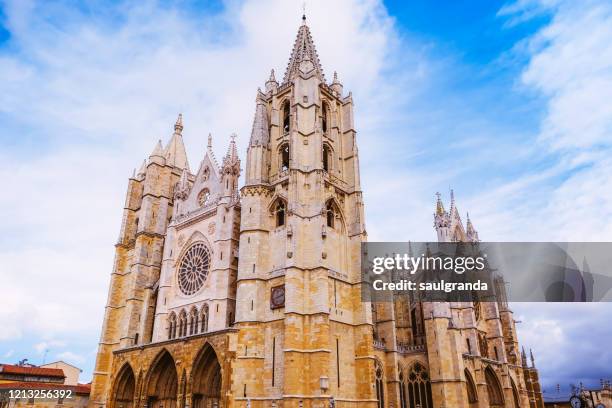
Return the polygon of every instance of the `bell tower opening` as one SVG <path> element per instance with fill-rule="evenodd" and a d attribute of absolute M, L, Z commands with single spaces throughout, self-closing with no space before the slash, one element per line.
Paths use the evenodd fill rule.
<path fill-rule="evenodd" d="M 283 126 L 282 131 L 283 129 L 283 134 L 285 134 L 289 133 L 290 125 L 290 105 L 288 100 L 286 100 L 283 104 L 282 112 L 283 114 Z"/>

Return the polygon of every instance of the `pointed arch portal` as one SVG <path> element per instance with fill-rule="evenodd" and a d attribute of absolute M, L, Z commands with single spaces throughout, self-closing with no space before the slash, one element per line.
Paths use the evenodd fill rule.
<path fill-rule="evenodd" d="M 132 369 L 129 364 L 125 364 L 118 375 L 113 398 L 113 408 L 133 408 L 134 404 L 135 377 Z"/>
<path fill-rule="evenodd" d="M 176 408 L 177 404 L 178 379 L 174 360 L 168 352 L 164 351 L 154 364 L 150 372 L 146 392 L 147 408 Z"/>
<path fill-rule="evenodd" d="M 220 394 L 221 396 L 221 368 L 214 349 L 207 343 L 199 353 L 194 363 L 192 373 L 192 408 L 219 408 L 221 405 Z"/>
<path fill-rule="evenodd" d="M 485 369 L 485 378 L 489 400 L 490 407 L 504 407 L 503 392 L 501 386 L 494 371 L 493 371 L 490 366 Z"/>

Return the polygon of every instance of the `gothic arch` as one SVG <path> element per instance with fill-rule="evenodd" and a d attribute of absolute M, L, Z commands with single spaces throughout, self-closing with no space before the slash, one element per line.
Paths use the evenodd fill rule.
<path fill-rule="evenodd" d="M 280 116 L 281 130 L 281 134 L 285 134 L 289 133 L 291 126 L 291 111 L 289 98 L 285 98 L 280 104 L 281 108 L 279 112 Z"/>
<path fill-rule="evenodd" d="M 323 134 L 327 135 L 329 131 L 330 127 L 330 112 L 329 103 L 325 100 L 322 101 L 321 114 L 321 129 Z"/>
<path fill-rule="evenodd" d="M 290 163 L 291 151 L 290 145 L 289 141 L 284 141 L 279 144 L 277 151 L 278 165 L 278 169 L 279 173 L 288 171 Z"/>
<path fill-rule="evenodd" d="M 489 401 L 489 405 L 494 408 L 499 407 L 503 407 L 504 405 L 503 391 L 500 383 L 493 369 L 489 365 L 485 370 L 485 379 Z"/>
<path fill-rule="evenodd" d="M 514 380 L 511 376 L 510 379 L 512 391 L 513 401 L 513 408 L 520 408 L 520 395 L 518 391 L 518 389 Z"/>
<path fill-rule="evenodd" d="M 210 343 L 206 343 L 200 350 L 193 362 L 190 379 L 192 396 L 192 408 L 217 407 L 221 406 L 222 370 L 217 353 L 214 348 Z"/>
<path fill-rule="evenodd" d="M 276 227 L 285 226 L 287 222 L 288 209 L 287 202 L 286 198 L 280 195 L 275 195 L 271 201 L 268 207 L 270 214 L 274 219 L 274 224 Z"/>
<path fill-rule="evenodd" d="M 175 361 L 169 352 L 164 348 L 154 360 L 150 367 L 147 375 L 147 379 L 145 391 L 146 395 L 147 408 L 176 408 L 177 404 L 178 384 L 178 376 Z"/>
<path fill-rule="evenodd" d="M 324 142 L 322 146 L 322 165 L 324 170 L 329 173 L 333 170 L 334 166 L 334 159 L 335 155 L 334 150 L 330 143 Z"/>
<path fill-rule="evenodd" d="M 212 247 L 209 241 L 205 235 L 202 232 L 195 230 L 189 237 L 185 242 L 185 243 L 181 249 L 180 255 L 177 259 L 181 259 L 184 254 L 191 246 L 197 242 L 202 242 L 207 245 L 212 254 Z"/>
<path fill-rule="evenodd" d="M 473 377 L 467 368 L 464 371 L 466 382 L 466 388 L 468 400 L 470 407 L 477 406 L 478 396 L 477 389 Z"/>
<path fill-rule="evenodd" d="M 176 337 L 177 327 L 177 316 L 175 312 L 174 311 L 169 314 L 168 321 L 168 339 L 172 339 Z"/>
<path fill-rule="evenodd" d="M 197 309 L 194 305 L 190 310 L 189 314 L 188 327 L 188 334 L 190 335 L 197 334 L 198 332 L 199 314 Z"/>
<path fill-rule="evenodd" d="M 343 213 L 340 204 L 336 198 L 332 196 L 328 199 L 326 201 L 325 205 L 326 223 L 328 227 L 337 229 L 339 231 L 345 231 L 345 221 Z M 330 209 L 333 214 L 332 224 L 330 227 Z"/>
<path fill-rule="evenodd" d="M 187 331 L 187 314 L 183 308 L 179 313 L 178 318 L 178 336 L 176 337 L 182 337 L 186 335 Z"/>
<path fill-rule="evenodd" d="M 407 401 L 407 408 L 434 408 L 433 404 L 430 377 L 425 365 L 417 360 L 403 375 L 403 384 L 405 397 Z"/>
<path fill-rule="evenodd" d="M 133 370 L 130 364 L 126 362 L 119 371 L 114 384 L 112 396 L 112 408 L 134 408 L 135 388 L 135 378 Z"/>
<path fill-rule="evenodd" d="M 200 323 L 201 325 L 200 332 L 203 333 L 208 331 L 209 313 L 209 307 L 207 303 L 204 303 L 201 309 L 200 316 Z"/>
<path fill-rule="evenodd" d="M 374 368 L 376 397 L 377 403 L 377 408 L 385 408 L 385 382 L 384 369 L 382 364 L 380 360 L 375 359 Z"/>

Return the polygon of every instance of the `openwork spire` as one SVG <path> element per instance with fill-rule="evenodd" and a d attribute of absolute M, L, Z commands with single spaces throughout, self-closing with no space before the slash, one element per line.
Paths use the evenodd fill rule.
<path fill-rule="evenodd" d="M 306 67 L 310 62 L 315 71 L 318 78 L 323 82 L 325 82 L 323 71 L 319 59 L 311 34 L 304 15 L 302 18 L 302 24 L 299 29 L 287 68 L 284 76 L 283 83 L 286 83 L 290 81 L 298 74 L 301 65 Z"/>

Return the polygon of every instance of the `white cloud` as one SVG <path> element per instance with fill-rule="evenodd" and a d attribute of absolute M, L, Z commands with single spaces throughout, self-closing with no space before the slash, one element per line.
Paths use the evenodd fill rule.
<path fill-rule="evenodd" d="M 75 364 L 82 364 L 86 359 L 82 356 L 78 354 L 68 351 L 67 351 L 57 354 L 57 359 L 67 362 Z"/>
<path fill-rule="evenodd" d="M 56 340 L 47 340 L 49 341 L 44 341 L 36 344 L 35 343 L 34 348 L 38 354 L 43 354 L 49 351 L 53 348 L 61 348 L 66 346 L 66 343 L 64 341 Z"/>
<path fill-rule="evenodd" d="M 113 258 L 113 248 L 119 229 L 127 178 L 148 154 L 159 137 L 167 141 L 177 113 L 184 113 L 185 141 L 192 166 L 196 168 L 206 144 L 206 135 L 212 131 L 216 150 L 223 153 L 230 133 L 237 131 L 240 150 L 244 154 L 255 107 L 254 98 L 257 86 L 263 86 L 272 67 L 282 77 L 301 19 L 301 3 L 269 0 L 227 5 L 229 9 L 216 16 L 176 8 L 162 9 L 155 3 L 123 3 L 105 11 L 120 15 L 120 20 L 104 20 L 105 14 L 83 14 L 58 2 L 51 8 L 45 3 L 12 1 L 4 9 L 14 49 L 0 53 L 0 111 L 3 127 L 0 177 L 13 181 L 9 194 L 0 195 L 0 211 L 5 217 L 0 228 L 0 262 L 4 266 L 3 283 L 12 289 L 3 298 L 11 308 L 0 308 L 1 341 L 34 336 L 88 337 L 94 345 L 99 333 Z M 400 75 L 386 77 L 382 72 L 389 67 L 397 41 L 393 23 L 378 0 L 345 0 L 332 2 L 316 1 L 308 3 L 308 20 L 327 78 L 337 71 L 347 90 L 353 91 L 361 113 L 357 116 L 359 129 L 373 129 L 389 110 L 380 108 L 383 100 L 400 102 L 411 94 L 395 88 L 393 81 L 406 80 Z M 373 135 L 361 136 L 361 147 L 367 151 L 380 147 Z M 414 55 L 414 65 L 420 72 L 406 70 L 407 76 L 424 76 L 424 64 Z"/>

